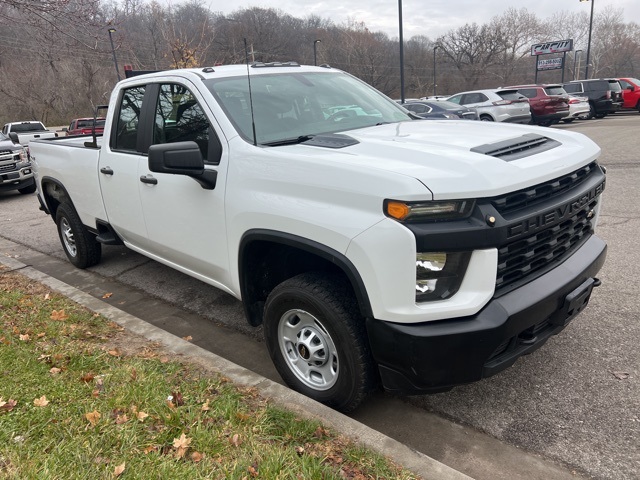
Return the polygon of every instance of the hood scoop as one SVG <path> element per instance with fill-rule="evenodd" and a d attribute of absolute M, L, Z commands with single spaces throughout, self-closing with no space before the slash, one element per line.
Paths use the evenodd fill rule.
<path fill-rule="evenodd" d="M 561 145 L 558 141 L 536 134 L 530 133 L 519 137 L 490 144 L 486 144 L 475 147 L 469 151 L 499 158 L 505 161 L 511 161 L 519 159 L 546 151 Z"/>
<path fill-rule="evenodd" d="M 327 134 L 319 134 L 302 143 L 305 145 L 337 149 L 355 145 L 359 143 L 359 141 L 347 135 L 334 133 Z"/>

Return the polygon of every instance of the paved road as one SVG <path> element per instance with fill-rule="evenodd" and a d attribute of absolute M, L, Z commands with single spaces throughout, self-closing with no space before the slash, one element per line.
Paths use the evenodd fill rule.
<path fill-rule="evenodd" d="M 595 291 L 588 309 L 560 334 L 535 353 L 518 361 L 512 368 L 495 377 L 442 394 L 402 398 L 380 394 L 353 415 L 357 419 L 477 479 L 565 479 L 580 475 L 602 479 L 634 479 L 640 471 L 640 330 L 636 268 L 640 261 L 635 243 L 640 231 L 640 203 L 633 198 L 640 180 L 640 115 L 633 113 L 555 127 L 586 133 L 604 149 L 600 162 L 608 168 L 608 180 L 599 233 L 609 244 L 608 260 L 600 276 L 604 284 Z M 9 193 L 0 194 L 0 236 L 22 246 L 0 241 L 0 254 L 20 255 L 23 261 L 99 297 L 106 292 L 115 293 L 108 301 L 181 336 L 191 335 L 196 343 L 277 381 L 261 338 L 261 330 L 247 327 L 239 303 L 232 297 L 118 246 L 105 248 L 102 263 L 86 272 L 74 269 L 65 261 L 51 219 L 37 210 L 36 197 Z"/>

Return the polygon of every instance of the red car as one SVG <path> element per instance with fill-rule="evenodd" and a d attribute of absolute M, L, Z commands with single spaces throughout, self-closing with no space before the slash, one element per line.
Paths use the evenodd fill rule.
<path fill-rule="evenodd" d="M 619 78 L 618 80 L 622 88 L 623 104 L 623 108 L 636 109 L 640 112 L 640 80 L 633 78 Z"/>
<path fill-rule="evenodd" d="M 562 85 L 556 84 L 551 85 L 526 85 L 506 87 L 506 88 L 515 89 L 521 94 L 528 98 L 532 116 L 532 123 L 543 126 L 548 126 L 561 120 L 569 115 L 569 103 L 570 99 Z"/>
<path fill-rule="evenodd" d="M 73 119 L 70 124 L 67 130 L 67 136 L 78 135 L 89 135 L 93 133 L 93 128 L 94 120 L 93 116 L 88 118 L 81 118 Z M 104 129 L 105 121 L 105 117 L 98 117 L 96 120 L 95 130 L 96 134 L 102 134 Z"/>

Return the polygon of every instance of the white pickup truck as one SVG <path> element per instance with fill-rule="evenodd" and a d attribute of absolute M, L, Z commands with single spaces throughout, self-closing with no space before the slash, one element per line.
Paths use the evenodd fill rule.
<path fill-rule="evenodd" d="M 11 138 L 16 143 L 26 146 L 33 140 L 38 139 L 57 137 L 57 133 L 54 132 L 47 129 L 41 121 L 22 121 L 8 123 L 3 126 L 2 133 Z"/>
<path fill-rule="evenodd" d="M 583 135 L 555 129 L 459 120 L 423 121 L 350 74 L 328 67 L 300 66 L 294 63 L 256 64 L 148 73 L 121 81 L 112 93 L 103 137 L 94 142 L 82 137 L 39 140 L 30 144 L 41 207 L 54 218 L 65 254 L 80 269 L 99 263 L 102 245 L 119 243 L 216 287 L 242 300 L 249 324 L 263 326 L 268 350 L 282 378 L 294 389 L 340 410 L 351 410 L 380 385 L 391 392 L 413 394 L 442 391 L 498 373 L 560 331 L 587 305 L 606 255 L 606 244 L 594 234 L 605 186 L 605 170 L 596 162 L 601 150 Z"/>

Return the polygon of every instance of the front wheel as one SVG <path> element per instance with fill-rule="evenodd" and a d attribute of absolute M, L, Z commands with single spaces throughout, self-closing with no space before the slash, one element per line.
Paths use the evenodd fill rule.
<path fill-rule="evenodd" d="M 81 221 L 73 206 L 64 203 L 58 206 L 56 214 L 56 223 L 60 240 L 66 255 L 70 262 L 77 267 L 83 269 L 95 265 L 100 262 L 101 252 L 101 244 L 96 241 L 94 236 L 89 232 Z"/>
<path fill-rule="evenodd" d="M 481 115 L 480 118 L 481 121 L 486 121 L 493 122 L 494 120 L 490 115 L 484 114 L 485 115 Z"/>
<path fill-rule="evenodd" d="M 340 277 L 315 273 L 305 273 L 284 281 L 271 292 L 266 301 L 264 317 L 264 334 L 269 352 L 276 368 L 286 384 L 296 391 L 338 410 L 347 412 L 355 409 L 375 387 L 377 383 L 374 363 L 367 342 L 364 322 L 359 313 L 355 299 L 346 282 Z"/>

